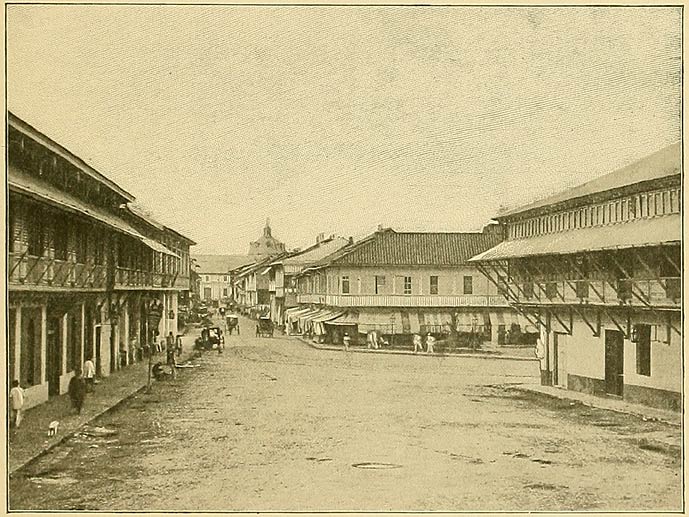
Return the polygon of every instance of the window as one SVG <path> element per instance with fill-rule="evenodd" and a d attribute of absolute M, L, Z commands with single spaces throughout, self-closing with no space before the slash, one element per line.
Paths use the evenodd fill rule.
<path fill-rule="evenodd" d="M 558 296 L 558 288 L 557 283 L 553 282 L 547 282 L 545 285 L 545 292 L 546 296 L 550 301 Z"/>
<path fill-rule="evenodd" d="M 226 282 L 227 282 L 227 276 L 223 276 L 223 281 Z"/>
<path fill-rule="evenodd" d="M 473 276 L 464 276 L 463 279 L 463 294 L 473 294 Z"/>
<path fill-rule="evenodd" d="M 228 292 L 227 288 L 223 288 L 222 293 L 223 291 L 223 297 L 227 297 L 228 296 L 227 292 Z"/>
<path fill-rule="evenodd" d="M 77 262 L 80 264 L 86 264 L 86 256 L 88 248 L 88 235 L 85 230 L 84 226 L 78 226 L 75 233 L 76 234 L 77 246 L 76 252 L 77 258 Z"/>
<path fill-rule="evenodd" d="M 636 366 L 637 374 L 647 376 L 651 376 L 651 329 L 650 325 L 635 325 L 636 340 Z"/>
<path fill-rule="evenodd" d="M 27 228 L 28 234 L 28 255 L 39 257 L 43 255 L 45 243 L 44 227 L 42 215 L 39 210 L 36 210 L 31 217 Z"/>
<path fill-rule="evenodd" d="M 412 294 L 412 277 L 408 276 L 404 276 L 404 288 L 403 293 L 406 294 Z"/>
<path fill-rule="evenodd" d="M 438 283 L 439 277 L 437 276 L 430 276 L 430 294 L 433 295 L 437 295 L 438 293 L 438 288 L 439 284 Z"/>
<path fill-rule="evenodd" d="M 65 261 L 67 260 L 68 252 L 68 248 L 69 226 L 63 221 L 55 219 L 54 234 L 54 243 L 55 259 Z"/>
<path fill-rule="evenodd" d="M 95 242 L 94 262 L 98 265 L 102 265 L 104 260 L 104 246 L 105 244 L 102 235 L 96 233 Z"/>
<path fill-rule="evenodd" d="M 205 275 L 205 281 L 208 282 L 209 282 L 209 275 Z"/>
<path fill-rule="evenodd" d="M 341 277 L 341 293 L 344 294 L 349 294 L 350 292 L 350 283 L 349 276 L 346 276 L 346 275 Z"/>
<path fill-rule="evenodd" d="M 386 277 L 384 276 L 380 276 L 376 275 L 374 280 L 375 284 L 374 289 L 375 287 L 375 294 L 383 294 L 383 293 L 385 289 Z"/>
<path fill-rule="evenodd" d="M 523 285 L 523 291 L 524 297 L 528 299 L 533 298 L 534 294 L 534 286 L 532 282 L 525 282 Z"/>
<path fill-rule="evenodd" d="M 204 290 L 204 299 L 209 300 L 212 298 L 212 292 L 210 287 L 205 287 Z"/>

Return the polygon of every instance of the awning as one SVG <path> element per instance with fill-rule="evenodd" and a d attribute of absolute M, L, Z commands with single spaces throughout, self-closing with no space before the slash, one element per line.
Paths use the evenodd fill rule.
<path fill-rule="evenodd" d="M 456 314 L 457 330 L 461 332 L 481 331 L 486 323 L 484 314 L 480 312 L 459 312 Z"/>
<path fill-rule="evenodd" d="M 391 311 L 393 312 L 377 311 L 360 311 L 358 318 L 358 329 L 360 333 L 367 333 L 371 331 L 378 331 L 382 334 L 405 334 L 418 332 L 418 316 L 415 316 L 415 324 L 413 329 L 409 312 Z"/>
<path fill-rule="evenodd" d="M 325 322 L 328 326 L 329 325 L 350 326 L 358 324 L 358 313 L 351 312 L 342 315 L 334 319 L 329 320 Z"/>
<path fill-rule="evenodd" d="M 155 251 L 170 255 L 178 258 L 180 257 L 161 244 L 144 236 L 123 220 L 97 207 L 88 205 L 76 197 L 53 186 L 36 180 L 13 166 L 9 166 L 8 185 L 11 190 L 28 196 L 59 208 L 86 216 L 136 239 Z"/>
<path fill-rule="evenodd" d="M 542 255 L 570 254 L 584 252 L 620 249 L 681 243 L 681 219 L 678 213 L 647 219 L 643 219 L 607 226 L 586 228 L 528 238 L 504 241 L 496 246 L 470 259 L 469 262 L 481 262 Z"/>
<path fill-rule="evenodd" d="M 285 316 L 288 317 L 295 316 L 301 313 L 303 313 L 310 310 L 310 308 L 301 306 L 303 307 L 293 307 L 285 310 Z"/>
<path fill-rule="evenodd" d="M 330 320 L 334 319 L 344 314 L 344 311 L 325 310 L 311 319 L 315 322 L 326 322 Z"/>
<path fill-rule="evenodd" d="M 491 325 L 496 327 L 500 325 L 504 325 L 507 331 L 513 324 L 519 325 L 522 332 L 536 333 L 538 330 L 528 319 L 518 312 L 510 311 L 506 311 L 502 312 L 490 313 L 491 321 Z"/>

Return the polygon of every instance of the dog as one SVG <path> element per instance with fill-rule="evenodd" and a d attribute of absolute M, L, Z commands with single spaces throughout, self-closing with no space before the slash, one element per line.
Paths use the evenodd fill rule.
<path fill-rule="evenodd" d="M 49 423 L 48 434 L 49 437 L 54 436 L 58 433 L 59 423 L 58 421 L 53 421 Z"/>

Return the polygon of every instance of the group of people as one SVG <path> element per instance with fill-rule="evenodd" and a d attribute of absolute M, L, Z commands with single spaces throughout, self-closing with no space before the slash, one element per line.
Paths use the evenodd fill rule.
<path fill-rule="evenodd" d="M 423 339 L 421 335 L 416 332 L 413 336 L 413 349 L 414 353 L 423 352 Z M 426 353 L 434 353 L 434 348 L 436 343 L 436 339 L 431 333 L 426 333 Z"/>

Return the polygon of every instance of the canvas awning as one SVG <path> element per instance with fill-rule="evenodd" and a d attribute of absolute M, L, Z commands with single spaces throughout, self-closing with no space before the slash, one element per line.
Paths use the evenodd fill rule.
<path fill-rule="evenodd" d="M 326 321 L 325 324 L 330 325 L 347 326 L 358 325 L 358 313 L 350 312 L 351 313 L 346 313 L 339 316 L 333 319 Z"/>
<path fill-rule="evenodd" d="M 456 314 L 457 330 L 461 332 L 481 331 L 485 326 L 487 324 L 491 324 L 488 312 L 474 311 L 472 312 L 459 312 Z"/>
<path fill-rule="evenodd" d="M 496 246 L 472 258 L 468 262 L 486 262 L 542 255 L 556 255 L 595 251 L 599 251 L 681 243 L 681 218 L 678 213 L 653 218 L 636 220 L 619 224 L 586 228 L 528 238 L 504 241 Z"/>
<path fill-rule="evenodd" d="M 513 323 L 519 325 L 522 331 L 532 333 L 538 332 L 538 329 L 525 317 L 519 313 L 511 311 L 505 311 L 501 312 L 490 313 L 491 325 L 494 326 L 504 325 L 506 329 L 510 328 Z"/>

